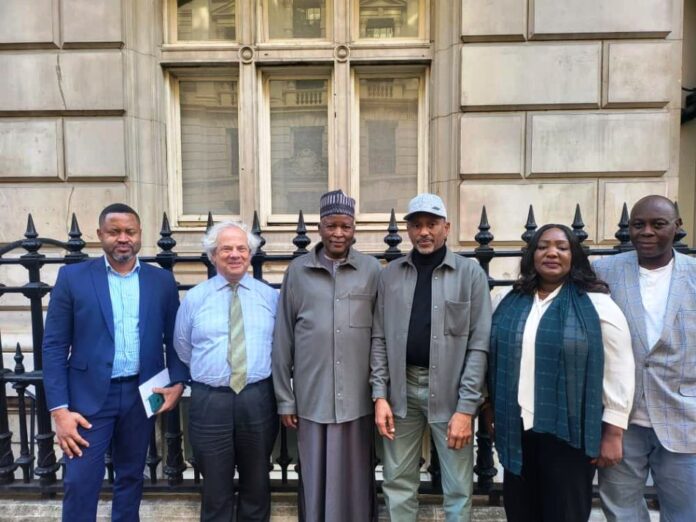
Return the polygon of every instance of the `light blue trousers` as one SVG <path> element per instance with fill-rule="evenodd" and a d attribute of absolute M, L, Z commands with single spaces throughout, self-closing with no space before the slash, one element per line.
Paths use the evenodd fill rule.
<path fill-rule="evenodd" d="M 418 509 L 417 492 L 420 483 L 419 462 L 422 452 L 422 438 L 428 426 L 427 414 L 429 389 L 427 369 L 409 367 L 407 371 L 407 413 L 405 418 L 395 418 L 396 437 L 394 441 L 384 439 L 383 490 L 390 519 L 394 522 L 416 522 Z M 469 522 L 470 517 L 473 482 L 473 444 L 468 445 L 459 450 L 448 449 L 446 438 L 448 422 L 430 423 L 433 440 L 440 460 L 444 501 L 445 521 L 450 522 Z"/>
<path fill-rule="evenodd" d="M 609 522 L 648 522 L 650 518 L 644 498 L 644 487 L 650 470 L 656 488 L 660 507 L 660 522 L 696 522 L 696 454 L 682 454 L 669 452 L 660 444 L 653 429 L 631 424 L 624 434 L 623 445 L 623 461 L 614 467 L 599 470 L 599 487 L 602 509 Z"/>

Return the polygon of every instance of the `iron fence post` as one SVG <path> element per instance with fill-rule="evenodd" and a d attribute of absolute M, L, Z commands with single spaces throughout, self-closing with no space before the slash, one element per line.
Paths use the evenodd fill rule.
<path fill-rule="evenodd" d="M 164 446 L 165 456 L 163 472 L 170 486 L 181 484 L 183 480 L 183 472 L 187 469 L 182 448 L 183 442 L 183 434 L 180 419 L 180 402 L 172 410 L 164 414 Z M 173 273 L 177 258 L 177 254 L 173 250 L 177 243 L 173 238 L 166 211 L 163 216 L 159 239 L 157 245 L 161 249 L 156 256 L 157 263 L 164 269 Z"/>
<path fill-rule="evenodd" d="M 11 484 L 14 480 L 14 473 L 18 466 L 14 459 L 12 448 L 12 433 L 9 429 L 8 407 L 5 386 L 5 375 L 11 372 L 5 369 L 2 354 L 2 340 L 0 337 L 0 484 Z"/>
<path fill-rule="evenodd" d="M 30 301 L 30 309 L 32 329 L 33 357 L 34 372 L 42 372 L 42 346 L 44 330 L 43 320 L 42 299 L 49 291 L 49 286 L 40 281 L 40 270 L 46 257 L 38 252 L 42 245 L 35 228 L 32 216 L 29 213 L 25 238 L 21 246 L 28 252 L 20 257 L 20 262 L 28 271 L 29 283 L 24 286 L 23 293 Z M 38 432 L 36 439 L 38 450 L 37 465 L 33 472 L 40 478 L 41 486 L 47 486 L 53 484 L 56 480 L 56 473 L 59 467 L 54 450 L 54 434 L 52 430 L 50 414 L 47 408 L 42 377 L 35 381 L 37 421 Z"/>
<path fill-rule="evenodd" d="M 492 490 L 493 478 L 497 475 L 497 470 L 494 465 L 493 454 L 493 443 L 490 436 L 480 421 L 481 417 L 479 413 L 476 434 L 477 450 L 474 471 L 478 478 L 477 483 L 479 493 L 487 494 Z M 490 273 L 490 262 L 495 256 L 495 251 L 490 245 L 495 236 L 490 232 L 491 227 L 488 220 L 486 207 L 483 205 L 477 233 L 475 239 L 479 246 L 474 249 L 475 256 L 489 280 L 489 287 L 492 287 Z"/>

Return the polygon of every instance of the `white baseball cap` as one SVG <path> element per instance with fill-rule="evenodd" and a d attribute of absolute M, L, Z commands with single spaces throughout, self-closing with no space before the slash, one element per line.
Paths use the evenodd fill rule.
<path fill-rule="evenodd" d="M 441 198 L 435 194 L 427 193 L 422 193 L 410 200 L 408 207 L 408 213 L 404 216 L 404 220 L 409 220 L 415 213 L 428 213 L 442 218 L 447 219 L 447 214 L 445 206 Z"/>

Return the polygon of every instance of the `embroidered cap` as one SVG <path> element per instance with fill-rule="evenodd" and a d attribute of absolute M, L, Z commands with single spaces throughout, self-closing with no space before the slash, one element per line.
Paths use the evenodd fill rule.
<path fill-rule="evenodd" d="M 442 218 L 447 219 L 447 214 L 445 206 L 441 198 L 435 194 L 427 193 L 423 193 L 416 196 L 409 202 L 408 213 L 404 216 L 404 220 L 409 220 L 415 213 L 428 213 Z"/>
<path fill-rule="evenodd" d="M 329 215 L 342 214 L 354 217 L 355 200 L 343 193 L 341 189 L 329 192 L 322 195 L 320 199 L 320 217 L 322 218 Z"/>

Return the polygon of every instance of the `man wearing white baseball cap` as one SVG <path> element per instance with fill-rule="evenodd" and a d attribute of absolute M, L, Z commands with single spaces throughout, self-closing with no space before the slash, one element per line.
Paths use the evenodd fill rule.
<path fill-rule="evenodd" d="M 438 195 L 424 193 L 411 199 L 406 217 L 407 231 L 414 248 L 408 255 L 392 262 L 381 272 L 372 333 L 371 373 L 372 395 L 375 405 L 375 421 L 384 441 L 384 475 L 383 490 L 391 520 L 415 522 L 417 517 L 417 496 L 422 437 L 429 426 L 441 464 L 446 522 L 468 521 L 470 516 L 473 475 L 473 418 L 481 403 L 486 370 L 491 318 L 491 305 L 486 274 L 476 262 L 455 254 L 445 245 L 450 226 L 444 204 Z"/>

